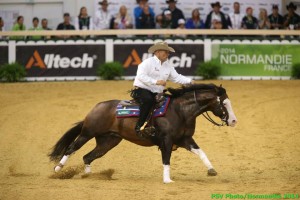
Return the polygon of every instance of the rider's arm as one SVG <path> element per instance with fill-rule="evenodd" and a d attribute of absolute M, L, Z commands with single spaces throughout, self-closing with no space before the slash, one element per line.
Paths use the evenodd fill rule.
<path fill-rule="evenodd" d="M 173 82 L 181 84 L 191 84 L 193 83 L 192 79 L 186 77 L 180 74 L 178 74 L 174 67 L 171 67 L 171 71 L 168 79 Z"/>

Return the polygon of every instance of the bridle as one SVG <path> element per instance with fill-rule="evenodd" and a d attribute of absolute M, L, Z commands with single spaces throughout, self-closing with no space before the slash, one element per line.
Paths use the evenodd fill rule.
<path fill-rule="evenodd" d="M 225 126 L 226 124 L 226 122 L 222 121 L 222 124 L 215 122 L 210 116 L 207 111 L 204 113 L 201 114 L 204 116 L 205 120 L 206 119 L 213 124 L 217 126 Z M 194 90 L 194 100 L 196 104 L 196 106 L 197 104 L 200 109 L 201 107 L 198 102 L 196 96 L 196 90 Z"/>

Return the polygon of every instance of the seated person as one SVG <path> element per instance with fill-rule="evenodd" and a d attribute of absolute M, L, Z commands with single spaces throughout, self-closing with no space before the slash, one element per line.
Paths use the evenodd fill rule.
<path fill-rule="evenodd" d="M 183 19 L 179 19 L 178 21 L 178 25 L 177 29 L 182 30 L 186 29 L 185 28 L 185 20 Z M 188 36 L 185 34 L 178 34 L 174 35 L 176 37 L 185 38 Z"/>
<path fill-rule="evenodd" d="M 139 20 L 140 28 L 143 29 L 154 29 L 155 27 L 154 14 L 151 14 L 149 5 L 147 4 L 149 3 L 146 3 L 143 8 L 143 11 L 140 16 L 138 20 Z"/>
<path fill-rule="evenodd" d="M 228 22 L 230 21 L 229 17 L 222 12 L 220 10 L 221 6 L 219 2 L 215 2 L 217 3 L 212 3 L 211 5 L 213 9 L 208 15 L 206 19 L 205 26 L 208 29 L 228 29 Z"/>
<path fill-rule="evenodd" d="M 273 5 L 272 8 L 272 14 L 268 16 L 269 22 L 270 20 L 271 28 L 272 29 L 282 29 L 283 27 L 284 20 L 282 16 L 279 14 L 278 9 L 278 5 Z"/>
<path fill-rule="evenodd" d="M 295 12 L 295 11 L 297 8 L 298 7 L 291 2 L 290 4 L 286 6 L 286 7 L 288 11 L 288 15 L 287 13 L 284 17 L 284 27 L 287 29 L 293 30 L 294 29 L 300 29 L 300 16 L 296 13 Z"/>
<path fill-rule="evenodd" d="M 136 0 L 136 1 L 138 5 L 138 6 L 134 8 L 135 25 L 136 30 L 137 29 L 141 29 L 142 28 L 140 22 L 141 22 L 140 17 L 142 14 L 145 6 L 148 6 L 148 9 L 151 16 L 154 17 L 155 15 L 152 8 L 150 7 L 149 6 L 147 2 L 149 1 L 147 0 Z"/>
<path fill-rule="evenodd" d="M 269 29 L 271 28 L 271 24 L 268 17 L 267 12 L 267 10 L 265 9 L 261 9 L 260 8 L 259 19 L 258 23 L 259 29 Z"/>
<path fill-rule="evenodd" d="M 12 31 L 24 31 L 26 30 L 26 26 L 24 24 L 24 18 L 23 16 L 19 16 L 18 15 L 17 20 L 13 27 L 12 26 Z M 9 38 L 12 38 L 10 39 L 17 40 L 21 40 L 26 38 L 23 36 L 13 36 Z"/>
<path fill-rule="evenodd" d="M 88 15 L 86 7 L 81 7 L 80 12 L 78 16 L 78 17 L 75 18 L 75 29 L 78 30 L 93 30 L 93 19 Z"/>
<path fill-rule="evenodd" d="M 127 9 L 126 6 L 122 5 L 119 10 L 119 12 L 116 16 L 114 20 L 114 29 L 131 29 L 133 28 L 131 16 L 127 13 Z"/>
<path fill-rule="evenodd" d="M 258 22 L 257 17 L 256 19 L 253 15 L 253 9 L 250 7 L 249 6 L 246 10 L 246 14 L 247 14 L 242 20 L 242 28 L 245 29 L 257 29 L 258 27 Z"/>
<path fill-rule="evenodd" d="M 27 30 L 34 31 L 39 31 L 43 30 L 42 28 L 38 26 L 39 24 L 39 19 L 36 17 L 34 17 L 32 21 L 33 25 L 34 26 L 30 28 Z M 43 38 L 44 37 L 40 36 L 36 35 L 37 36 L 30 36 L 27 38 L 34 40 L 39 40 Z"/>
<path fill-rule="evenodd" d="M 201 29 L 205 28 L 205 25 L 203 21 L 200 17 L 200 14 L 199 9 L 194 9 L 192 12 L 192 17 L 187 20 L 185 27 L 188 29 Z"/>
<path fill-rule="evenodd" d="M 70 22 L 70 17 L 69 13 L 65 13 L 63 17 L 64 17 L 64 21 L 57 26 L 57 30 L 75 30 L 75 28 Z M 56 36 L 59 38 L 65 39 L 70 38 L 75 36 L 66 35 L 64 36 Z"/>

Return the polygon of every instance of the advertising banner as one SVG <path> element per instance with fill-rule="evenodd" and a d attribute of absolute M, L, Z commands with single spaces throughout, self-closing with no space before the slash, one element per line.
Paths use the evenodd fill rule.
<path fill-rule="evenodd" d="M 98 44 L 96 45 L 81 45 L 46 45 L 18 46 L 16 48 L 16 60 L 20 63 L 25 66 L 27 73 L 27 77 L 52 77 L 65 76 L 63 77 L 72 76 L 96 76 L 96 72 L 97 68 L 100 64 L 105 62 L 105 45 Z"/>
<path fill-rule="evenodd" d="M 292 65 L 296 63 L 300 63 L 299 49 L 299 45 L 286 44 L 282 45 L 278 44 L 212 44 L 212 61 L 215 62 L 221 66 L 221 76 L 291 76 Z"/>
<path fill-rule="evenodd" d="M 170 54 L 169 61 L 175 68 L 177 72 L 183 75 L 190 76 L 195 76 L 195 72 L 198 64 L 204 61 L 204 44 L 170 44 L 170 46 L 174 48 L 176 52 Z M 140 63 L 147 58 L 148 58 L 154 55 L 148 53 L 148 48 L 152 45 L 148 44 L 114 44 L 114 60 L 122 63 L 124 68 L 125 68 L 125 72 L 124 76 L 135 76 L 136 74 L 137 68 Z"/>
<path fill-rule="evenodd" d="M 0 65 L 8 63 L 8 46 L 0 46 L 0 53 L 1 51 L 0 56 Z"/>

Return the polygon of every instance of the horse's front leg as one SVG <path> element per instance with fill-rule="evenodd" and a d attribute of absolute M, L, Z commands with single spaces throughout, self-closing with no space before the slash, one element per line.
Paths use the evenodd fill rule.
<path fill-rule="evenodd" d="M 186 138 L 183 143 L 183 147 L 197 155 L 198 155 L 203 162 L 204 164 L 208 169 L 208 175 L 211 176 L 216 176 L 217 174 L 217 173 L 213 167 L 211 163 L 207 157 L 205 153 L 196 143 L 193 138 L 189 137 L 190 138 Z"/>
<path fill-rule="evenodd" d="M 162 155 L 163 169 L 163 182 L 165 183 L 169 183 L 173 182 L 170 177 L 170 161 L 172 150 L 173 143 L 171 137 L 169 136 L 165 136 L 162 141 L 161 146 L 160 145 Z"/>

